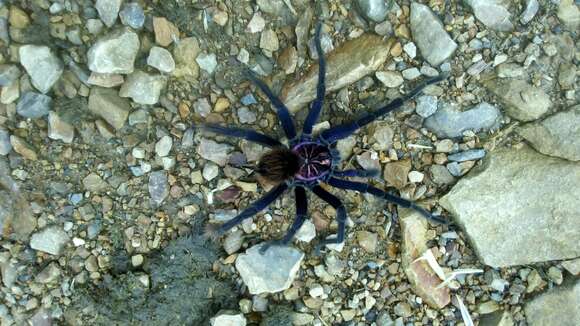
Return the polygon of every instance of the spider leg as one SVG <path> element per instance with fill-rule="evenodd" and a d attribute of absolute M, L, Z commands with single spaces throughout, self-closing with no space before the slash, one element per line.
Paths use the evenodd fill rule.
<path fill-rule="evenodd" d="M 252 70 L 245 70 L 245 74 L 249 80 L 255 84 L 268 98 L 272 104 L 276 109 L 278 117 L 288 139 L 294 139 L 296 135 L 295 127 L 289 111 L 285 105 L 278 97 L 274 95 L 270 88 L 261 80 L 260 80 Z"/>
<path fill-rule="evenodd" d="M 318 119 L 323 105 L 324 97 L 326 90 L 325 80 L 326 68 L 326 63 L 323 51 L 322 51 L 320 34 L 321 34 L 322 23 L 318 22 L 315 32 L 315 37 L 314 37 L 316 49 L 318 56 L 319 65 L 318 78 L 317 91 L 317 95 L 316 99 L 312 103 L 309 112 L 305 120 L 303 128 L 303 134 L 310 135 L 312 132 L 312 128 Z"/>
<path fill-rule="evenodd" d="M 307 217 L 307 201 L 306 192 L 303 187 L 295 187 L 296 211 L 296 217 L 286 234 L 282 239 L 272 241 L 265 244 L 260 248 L 260 253 L 264 253 L 272 246 L 284 246 L 288 245 L 305 221 Z"/>
<path fill-rule="evenodd" d="M 321 138 L 330 144 L 349 136 L 359 129 L 394 110 L 402 106 L 407 101 L 413 98 L 422 92 L 423 89 L 427 86 L 441 81 L 447 77 L 444 74 L 427 80 L 422 84 L 403 96 L 392 101 L 385 106 L 373 112 L 370 112 L 364 115 L 360 118 L 352 122 L 340 125 L 326 130 L 321 133 Z"/>
<path fill-rule="evenodd" d="M 271 190 L 261 198 L 257 200 L 235 217 L 218 227 L 215 231 L 216 235 L 218 236 L 222 235 L 229 230 L 246 219 L 253 216 L 259 212 L 264 209 L 281 195 L 283 194 L 288 187 L 284 182 Z"/>
<path fill-rule="evenodd" d="M 250 129 L 237 128 L 233 127 L 226 127 L 214 124 L 205 124 L 200 126 L 201 129 L 207 131 L 222 135 L 234 137 L 244 139 L 268 147 L 276 147 L 283 146 L 279 141 L 275 139 L 263 134 Z"/>
<path fill-rule="evenodd" d="M 327 244 L 341 244 L 344 240 L 346 225 L 346 221 L 347 217 L 346 210 L 339 198 L 328 192 L 321 187 L 322 186 L 316 185 L 312 190 L 317 196 L 332 206 L 336 211 L 336 218 L 338 225 L 337 235 L 336 238 L 326 239 L 321 241 L 317 247 L 323 246 Z M 319 251 L 318 247 L 316 251 Z"/>
<path fill-rule="evenodd" d="M 378 170 L 373 169 L 369 170 L 357 169 L 350 169 L 348 170 L 338 171 L 334 171 L 332 174 L 333 176 L 338 177 L 375 177 L 379 175 L 380 171 Z"/>
<path fill-rule="evenodd" d="M 358 191 L 362 193 L 367 193 L 386 200 L 400 206 L 412 209 L 418 212 L 426 218 L 431 221 L 442 224 L 446 224 L 449 223 L 438 216 L 431 215 L 431 213 L 419 206 L 413 202 L 391 194 L 365 183 L 343 180 L 341 179 L 331 178 L 326 182 L 331 186 L 343 189 Z"/>

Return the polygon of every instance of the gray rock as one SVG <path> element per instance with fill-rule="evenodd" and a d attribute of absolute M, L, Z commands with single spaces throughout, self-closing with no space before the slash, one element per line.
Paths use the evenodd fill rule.
<path fill-rule="evenodd" d="M 296 234 L 295 237 L 296 240 L 308 243 L 309 242 L 313 240 L 316 236 L 316 229 L 314 223 L 309 219 L 308 218 L 300 228 Z"/>
<path fill-rule="evenodd" d="M 454 178 L 446 167 L 442 165 L 431 165 L 430 170 L 431 178 L 433 182 L 439 185 L 447 185 L 452 184 L 455 182 L 455 178 Z"/>
<path fill-rule="evenodd" d="M 454 106 L 448 104 L 441 108 L 434 114 L 427 118 L 424 123 L 424 126 L 435 133 L 440 138 L 448 137 L 453 138 L 462 136 L 463 132 L 470 130 L 477 132 L 492 129 L 499 126 L 500 117 L 500 113 L 499 109 L 485 102 L 484 102 L 471 109 L 460 113 Z"/>
<path fill-rule="evenodd" d="M 86 190 L 92 192 L 102 192 L 108 188 L 108 185 L 98 174 L 94 173 L 89 173 L 83 180 L 83 185 L 85 189 Z"/>
<path fill-rule="evenodd" d="M 89 110 L 94 114 L 102 118 L 113 127 L 118 130 L 122 128 L 124 125 L 131 108 L 129 101 L 123 98 L 119 97 L 116 91 L 112 89 L 93 87 L 91 90 L 89 97 L 88 106 Z"/>
<path fill-rule="evenodd" d="M 16 110 L 18 114 L 26 118 L 34 119 L 39 118 L 43 116 L 48 114 L 52 103 L 52 98 L 46 95 L 33 92 L 25 92 L 21 97 L 18 102 Z"/>
<path fill-rule="evenodd" d="M 21 73 L 20 69 L 15 65 L 0 64 L 0 86 L 6 86 L 10 85 L 20 77 Z"/>
<path fill-rule="evenodd" d="M 538 151 L 544 154 L 552 156 L 559 157 L 573 161 L 580 161 L 580 104 L 568 110 L 556 113 L 540 122 L 527 124 L 518 128 L 518 133 L 523 137 Z"/>
<path fill-rule="evenodd" d="M 4 42 L 7 46 L 10 42 L 10 39 L 8 25 L 8 21 L 6 18 L 2 17 L 0 19 L 0 40 L 4 41 Z"/>
<path fill-rule="evenodd" d="M 384 0 L 357 0 L 358 7 L 363 15 L 367 18 L 375 22 L 379 23 L 385 20 L 386 16 L 388 12 L 388 8 Z"/>
<path fill-rule="evenodd" d="M 112 73 L 127 74 L 133 72 L 135 59 L 140 47 L 139 37 L 136 33 L 125 27 L 110 33 L 98 40 L 89 50 L 87 56 L 88 66 L 91 71 L 102 73 Z"/>
<path fill-rule="evenodd" d="M 233 147 L 227 144 L 218 143 L 210 139 L 202 138 L 199 145 L 197 149 L 197 153 L 205 159 L 212 161 L 218 165 L 223 167 L 227 161 L 230 153 L 233 149 Z"/>
<path fill-rule="evenodd" d="M 62 119 L 56 112 L 49 112 L 48 123 L 49 123 L 48 132 L 48 137 L 55 140 L 61 140 L 66 143 L 71 143 L 74 138 L 74 127 L 70 124 Z"/>
<path fill-rule="evenodd" d="M 171 73 L 175 68 L 175 62 L 170 52 L 166 49 L 159 47 L 155 46 L 151 48 L 149 55 L 147 59 L 147 64 L 157 69 L 162 72 Z"/>
<path fill-rule="evenodd" d="M 580 10 L 577 3 L 572 0 L 561 0 L 559 6 L 557 15 L 558 17 L 570 31 L 575 31 L 577 32 L 580 25 Z"/>
<path fill-rule="evenodd" d="M 402 71 L 402 75 L 404 79 L 411 80 L 413 80 L 419 77 L 421 74 L 418 68 L 414 67 L 412 68 L 406 69 Z"/>
<path fill-rule="evenodd" d="M 87 19 L 86 24 L 87 29 L 91 34 L 95 35 L 99 34 L 102 30 L 104 25 L 101 20 L 97 19 Z"/>
<path fill-rule="evenodd" d="M 31 235 L 30 246 L 32 249 L 48 253 L 56 256 L 61 255 L 63 251 L 66 244 L 69 240 L 69 237 L 66 233 L 61 227 L 57 226 L 51 226 Z"/>
<path fill-rule="evenodd" d="M 386 86 L 391 88 L 395 88 L 398 87 L 403 84 L 404 80 L 400 72 L 394 71 L 380 71 L 375 74 L 378 80 Z"/>
<path fill-rule="evenodd" d="M 47 93 L 59 78 L 63 72 L 63 67 L 62 63 L 55 54 L 53 54 L 49 47 L 45 46 L 29 45 L 24 45 L 19 48 L 20 61 L 23 66 L 30 77 L 33 85 L 42 93 Z"/>
<path fill-rule="evenodd" d="M 570 62 L 564 62 L 560 64 L 558 74 L 558 82 L 561 88 L 564 90 L 574 89 L 576 84 L 576 80 L 577 70 L 576 65 Z"/>
<path fill-rule="evenodd" d="M 205 53 L 199 54 L 195 60 L 199 66 L 199 68 L 203 69 L 205 71 L 210 74 L 212 74 L 217 66 L 217 62 L 216 55 L 213 53 L 208 54 Z"/>
<path fill-rule="evenodd" d="M 151 172 L 149 179 L 148 188 L 151 199 L 155 205 L 160 205 L 165 199 L 169 193 L 169 187 L 167 173 L 166 171 L 161 170 L 157 171 Z"/>
<path fill-rule="evenodd" d="M 95 7 L 97 10 L 101 19 L 105 24 L 106 26 L 111 27 L 114 25 L 117 18 L 122 0 L 96 0 Z"/>
<path fill-rule="evenodd" d="M 564 326 L 577 326 L 580 319 L 580 312 L 578 308 L 580 305 L 580 280 L 575 280 L 559 287 L 554 288 L 534 298 L 524 305 L 524 309 L 527 323 L 531 326 L 555 325 Z"/>
<path fill-rule="evenodd" d="M 374 150 L 381 151 L 387 150 L 392 147 L 392 142 L 394 134 L 394 131 L 388 123 L 384 122 L 379 122 L 375 124 L 372 134 L 372 146 Z"/>
<path fill-rule="evenodd" d="M 304 255 L 303 253 L 289 246 L 273 246 L 263 253 L 258 252 L 264 244 L 258 244 L 248 249 L 245 254 L 239 255 L 235 262 L 235 266 L 247 287 L 250 294 L 275 293 L 282 291 L 289 288 L 297 274 Z"/>
<path fill-rule="evenodd" d="M 279 48 L 279 41 L 276 32 L 270 29 L 266 29 L 261 32 L 260 43 L 260 48 L 261 48 L 267 51 L 273 52 L 278 50 Z"/>
<path fill-rule="evenodd" d="M 156 143 L 155 147 L 155 151 L 158 156 L 163 157 L 167 156 L 169 153 L 171 149 L 173 144 L 173 140 L 171 136 L 166 135 L 162 137 L 161 137 L 159 141 Z"/>
<path fill-rule="evenodd" d="M 486 153 L 485 150 L 481 149 L 471 149 L 473 150 L 469 150 L 449 155 L 448 160 L 452 161 L 461 162 L 480 159 L 484 157 Z"/>
<path fill-rule="evenodd" d="M 453 215 L 466 232 L 485 264 L 496 267 L 520 265 L 546 261 L 580 257 L 580 227 L 577 221 L 580 211 L 577 201 L 580 196 L 580 167 L 576 163 L 541 155 L 526 145 L 520 149 L 500 149 L 488 154 L 481 165 L 473 169 L 468 176 L 461 179 L 446 196 L 440 200 L 441 205 Z"/>
<path fill-rule="evenodd" d="M 145 21 L 145 16 L 144 12 L 139 3 L 135 2 L 125 3 L 122 10 L 120 11 L 119 16 L 121 20 L 122 24 L 130 27 L 134 29 L 141 29 Z"/>
<path fill-rule="evenodd" d="M 10 143 L 10 135 L 6 129 L 0 128 L 0 155 L 6 155 L 11 152 L 12 147 Z"/>
<path fill-rule="evenodd" d="M 428 95 L 424 95 L 419 97 L 418 97 L 416 101 L 416 108 L 415 110 L 417 114 L 425 118 L 426 118 L 434 114 L 437 110 L 437 106 L 438 102 L 436 97 L 434 96 Z"/>
<path fill-rule="evenodd" d="M 422 55 L 432 66 L 436 66 L 440 64 L 452 55 L 457 47 L 457 45 L 446 32 L 443 25 L 435 14 L 431 10 L 428 6 L 414 2 L 411 5 L 411 17 L 410 19 L 413 38 L 420 50 Z"/>
<path fill-rule="evenodd" d="M 520 79 L 503 79 L 495 78 L 484 81 L 484 84 L 490 91 L 494 93 L 505 106 L 507 114 L 518 120 L 525 121 L 532 121 L 537 119 L 547 112 L 552 104 L 548 95 L 542 89 L 535 87 Z"/>
<path fill-rule="evenodd" d="M 505 32 L 513 30 L 514 27 L 511 21 L 512 20 L 510 12 L 508 10 L 509 2 L 505 0 L 466 0 L 467 4 L 471 7 L 477 19 L 490 28 L 499 31 Z"/>
<path fill-rule="evenodd" d="M 135 103 L 144 104 L 152 105 L 158 103 L 161 92 L 164 89 L 167 82 L 167 77 L 160 75 L 151 75 L 139 70 L 127 76 L 127 79 L 119 91 L 119 96 L 132 98 Z"/>
<path fill-rule="evenodd" d="M 239 109 L 238 110 L 238 118 L 241 124 L 242 123 L 252 123 L 256 121 L 257 117 L 256 113 L 251 110 L 247 107 L 244 106 Z"/>
<path fill-rule="evenodd" d="M 52 262 L 39 273 L 35 276 L 35 281 L 44 284 L 46 284 L 54 282 L 60 277 L 61 273 L 58 263 L 54 262 Z"/>
<path fill-rule="evenodd" d="M 536 0 L 527 0 L 526 3 L 526 7 L 524 11 L 522 13 L 520 18 L 520 22 L 525 25 L 531 21 L 537 13 L 539 9 L 539 2 Z"/>

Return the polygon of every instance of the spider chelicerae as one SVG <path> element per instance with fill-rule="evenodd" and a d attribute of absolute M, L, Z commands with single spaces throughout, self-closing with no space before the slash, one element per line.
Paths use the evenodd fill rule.
<path fill-rule="evenodd" d="M 244 139 L 271 148 L 259 160 L 254 170 L 267 181 L 276 185 L 271 190 L 233 218 L 220 226 L 210 228 L 209 233 L 214 236 L 220 236 L 244 220 L 253 216 L 265 208 L 288 190 L 294 188 L 296 205 L 296 217 L 283 239 L 273 241 L 261 247 L 263 253 L 270 245 L 287 245 L 307 219 L 307 189 L 335 208 L 338 228 L 336 237 L 321 240 L 317 248 L 327 244 L 339 244 L 344 241 L 347 216 L 345 207 L 339 198 L 324 189 L 319 183 L 323 183 L 337 188 L 368 193 L 403 207 L 413 209 L 429 220 L 439 223 L 446 223 L 443 219 L 432 214 L 415 203 L 365 183 L 345 180 L 344 177 L 372 177 L 377 175 L 378 171 L 355 169 L 342 170 L 338 168 L 341 161 L 336 145 L 337 141 L 351 135 L 356 131 L 401 106 L 421 92 L 426 86 L 444 80 L 442 76 L 432 78 L 427 80 L 420 86 L 401 97 L 394 100 L 382 108 L 366 114 L 352 122 L 339 125 L 323 131 L 317 135 L 312 135 L 313 126 L 318 119 L 322 109 L 325 92 L 325 77 L 326 65 L 320 39 L 322 23 L 318 22 L 314 37 L 319 66 L 317 90 L 315 99 L 311 104 L 301 134 L 297 134 L 294 124 L 287 107 L 252 71 L 247 71 L 248 79 L 256 85 L 268 98 L 275 108 L 282 127 L 288 140 L 288 146 L 269 136 L 250 129 L 234 128 L 211 124 L 202 125 L 203 129 L 217 134 Z"/>

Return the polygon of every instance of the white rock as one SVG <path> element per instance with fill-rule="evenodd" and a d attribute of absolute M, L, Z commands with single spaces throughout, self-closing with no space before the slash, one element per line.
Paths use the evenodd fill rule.
<path fill-rule="evenodd" d="M 48 117 L 48 121 L 49 125 L 48 132 L 48 137 L 55 140 L 61 140 L 66 143 L 71 143 L 74 138 L 74 127 L 65 121 L 63 121 L 57 113 L 50 111 Z"/>
<path fill-rule="evenodd" d="M 31 78 L 32 83 L 41 93 L 47 93 L 59 78 L 63 72 L 63 66 L 61 62 L 55 54 L 53 54 L 49 47 L 45 46 L 29 45 L 24 45 L 19 48 L 20 61 Z"/>
<path fill-rule="evenodd" d="M 213 163 L 209 162 L 204 166 L 202 174 L 204 178 L 206 181 L 210 181 L 216 177 L 217 177 L 219 173 L 219 169 L 217 165 Z"/>
<path fill-rule="evenodd" d="M 163 48 L 156 46 L 151 48 L 147 61 L 147 64 L 157 69 L 162 72 L 171 73 L 175 68 L 175 62 L 170 52 Z"/>
<path fill-rule="evenodd" d="M 156 143 L 155 148 L 156 154 L 161 157 L 164 157 L 168 155 L 171 149 L 173 144 L 173 140 L 170 136 L 166 135 L 162 137 L 161 137 L 159 141 Z"/>
<path fill-rule="evenodd" d="M 119 96 L 132 98 L 134 102 L 141 104 L 147 104 L 152 105 L 158 103 L 161 92 L 165 87 L 167 80 L 166 76 L 158 75 L 151 75 L 139 70 L 129 75 L 119 91 Z"/>
<path fill-rule="evenodd" d="M 87 56 L 88 66 L 91 71 L 102 73 L 112 73 L 127 74 L 133 72 L 134 68 L 134 62 L 140 46 L 138 35 L 129 28 L 126 27 L 115 31 L 99 39 L 89 50 Z"/>
<path fill-rule="evenodd" d="M 65 231 L 60 227 L 56 226 L 50 226 L 38 232 L 33 234 L 30 241 L 30 245 L 32 249 L 42 251 L 54 255 L 60 255 L 62 252 L 66 243 L 69 241 L 69 238 Z"/>
<path fill-rule="evenodd" d="M 210 321 L 211 326 L 245 326 L 246 324 L 246 320 L 243 314 L 239 313 L 240 314 L 234 314 L 225 312 L 211 318 Z"/>
<path fill-rule="evenodd" d="M 296 239 L 300 241 L 308 243 L 309 242 L 313 240 L 316 236 L 316 231 L 315 226 L 311 220 L 307 219 L 298 231 L 295 236 Z"/>
<path fill-rule="evenodd" d="M 122 0 L 97 0 L 95 4 L 95 8 L 96 8 L 102 21 L 109 27 L 114 25 L 117 18 Z"/>

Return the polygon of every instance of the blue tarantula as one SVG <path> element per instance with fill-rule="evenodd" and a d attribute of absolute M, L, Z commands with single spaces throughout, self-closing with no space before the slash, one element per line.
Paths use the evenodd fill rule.
<path fill-rule="evenodd" d="M 271 245 L 287 245 L 298 231 L 307 217 L 307 199 L 306 190 L 310 190 L 321 199 L 331 205 L 336 211 L 336 218 L 338 229 L 336 237 L 322 240 L 319 245 L 339 244 L 344 241 L 347 215 L 345 207 L 339 198 L 324 189 L 319 183 L 325 183 L 336 188 L 359 191 L 379 197 L 400 206 L 416 210 L 426 218 L 437 223 L 446 223 L 442 218 L 433 215 L 415 203 L 384 191 L 365 183 L 344 180 L 343 177 L 369 177 L 377 175 L 379 171 L 361 170 L 357 169 L 341 170 L 337 167 L 341 161 L 336 145 L 337 141 L 351 135 L 357 130 L 398 108 L 421 92 L 425 86 L 441 81 L 444 77 L 436 77 L 428 80 L 423 84 L 402 97 L 396 99 L 380 109 L 366 114 L 352 122 L 330 128 L 315 136 L 312 135 L 313 126 L 318 119 L 322 109 L 325 92 L 325 60 L 321 45 L 320 36 L 322 23 L 316 25 L 314 40 L 318 58 L 319 68 L 316 100 L 312 102 L 303 126 L 302 133 L 298 135 L 288 109 L 285 105 L 269 88 L 263 81 L 259 80 L 253 72 L 247 71 L 248 78 L 266 95 L 275 108 L 282 127 L 289 142 L 289 146 L 285 146 L 279 141 L 267 135 L 248 129 L 226 127 L 212 124 L 203 125 L 204 130 L 218 134 L 244 139 L 271 148 L 260 159 L 254 170 L 265 179 L 274 184 L 273 189 L 229 221 L 212 230 L 213 235 L 220 236 L 246 219 L 252 217 L 273 202 L 287 190 L 294 188 L 296 205 L 296 217 L 285 236 L 262 247 L 264 251 Z"/>

